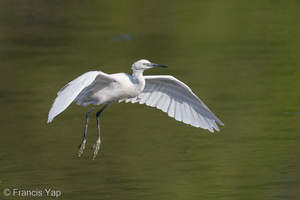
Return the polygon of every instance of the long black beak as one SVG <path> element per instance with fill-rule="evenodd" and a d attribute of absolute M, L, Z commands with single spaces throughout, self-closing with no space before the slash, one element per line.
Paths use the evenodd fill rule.
<path fill-rule="evenodd" d="M 146 64 L 151 67 L 155 67 L 168 68 L 167 66 L 153 63 L 148 63 L 150 64 Z"/>

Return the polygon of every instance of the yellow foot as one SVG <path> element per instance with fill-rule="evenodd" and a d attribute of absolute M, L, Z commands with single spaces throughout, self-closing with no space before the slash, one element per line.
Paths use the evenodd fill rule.
<path fill-rule="evenodd" d="M 77 156 L 80 157 L 83 152 L 83 151 L 85 148 L 85 146 L 86 140 L 83 140 L 79 146 L 79 148 L 78 146 L 79 150 Z"/>
<path fill-rule="evenodd" d="M 100 145 L 101 141 L 99 138 L 95 143 L 91 149 L 94 150 L 93 156 L 93 160 L 94 160 L 97 154 L 99 149 L 100 149 Z"/>

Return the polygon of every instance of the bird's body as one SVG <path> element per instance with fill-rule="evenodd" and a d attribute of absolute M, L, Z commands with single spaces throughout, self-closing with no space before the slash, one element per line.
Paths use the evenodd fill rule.
<path fill-rule="evenodd" d="M 167 75 L 153 76 L 143 76 L 143 71 L 155 67 L 162 67 L 166 68 L 166 66 L 154 64 L 146 60 L 140 60 L 132 65 L 133 74 L 131 75 L 125 73 L 107 74 L 100 71 L 94 71 L 88 72 L 80 76 L 69 83 L 60 90 L 57 97 L 54 102 L 48 116 L 48 122 L 52 122 L 53 118 L 62 112 L 73 102 L 77 102 L 78 105 L 85 106 L 92 104 L 95 106 L 86 114 L 86 122 L 83 140 L 80 146 L 78 156 L 80 156 L 85 146 L 86 135 L 89 117 L 90 113 L 100 104 L 106 104 L 96 115 L 98 127 L 98 139 L 95 144 L 94 159 L 100 146 L 100 124 L 99 117 L 102 111 L 109 105 L 118 101 L 123 101 L 135 103 L 145 104 L 149 106 L 158 108 L 177 120 L 196 127 L 200 127 L 208 130 L 214 133 L 214 129 L 219 130 L 217 123 L 224 125 L 208 108 L 192 91 L 188 86 L 172 76 Z"/>
<path fill-rule="evenodd" d="M 138 95 L 144 88 L 144 84 L 140 85 L 138 81 L 128 74 L 122 73 L 118 73 L 109 75 L 102 72 L 96 71 L 94 72 L 87 72 L 97 75 L 95 79 L 91 84 L 81 91 L 75 100 L 78 103 L 76 104 L 85 106 L 91 104 L 97 105 L 104 104 L 111 104 L 116 102 L 116 101 L 134 97 Z"/>

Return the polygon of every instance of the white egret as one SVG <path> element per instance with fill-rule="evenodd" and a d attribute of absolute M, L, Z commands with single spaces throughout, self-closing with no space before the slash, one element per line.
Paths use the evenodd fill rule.
<path fill-rule="evenodd" d="M 73 102 L 77 102 L 78 105 L 85 106 L 91 104 L 95 105 L 86 114 L 86 120 L 82 142 L 79 146 L 78 158 L 81 155 L 85 147 L 88 124 L 90 114 L 100 103 L 105 106 L 96 113 L 97 129 L 97 139 L 93 147 L 93 158 L 94 160 L 99 150 L 101 141 L 100 136 L 100 122 L 99 118 L 101 113 L 111 104 L 124 101 L 134 103 L 138 102 L 161 110 L 177 120 L 196 127 L 207 129 L 211 132 L 215 130 L 219 131 L 217 124 L 224 125 L 209 109 L 192 91 L 187 85 L 172 76 L 166 75 L 143 76 L 143 71 L 155 67 L 167 68 L 167 66 L 151 63 L 147 60 L 143 59 L 136 62 L 132 65 L 132 76 L 125 73 L 107 74 L 100 71 L 91 71 L 84 74 L 73 80 L 58 91 L 57 96 L 48 115 L 48 123 L 52 121 L 54 117 L 62 112 Z"/>

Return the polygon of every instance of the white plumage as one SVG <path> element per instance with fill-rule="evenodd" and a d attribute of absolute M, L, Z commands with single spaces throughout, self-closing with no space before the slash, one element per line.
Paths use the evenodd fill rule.
<path fill-rule="evenodd" d="M 117 101 L 121 102 L 123 101 L 127 102 L 145 104 L 148 106 L 155 107 L 161 110 L 177 120 L 196 127 L 207 129 L 211 132 L 215 130 L 219 131 L 217 124 L 224 125 L 209 109 L 192 91 L 188 86 L 174 77 L 169 75 L 147 76 L 143 76 L 143 71 L 155 67 L 162 67 L 166 68 L 166 66 L 154 64 L 146 60 L 139 60 L 132 65 L 133 75 L 123 73 L 111 74 L 107 74 L 100 71 L 93 71 L 85 73 L 72 81 L 62 88 L 57 94 L 58 95 L 53 104 L 48 116 L 48 122 L 51 122 L 56 116 L 62 112 L 73 102 L 77 102 L 78 105 L 86 106 L 90 104 L 96 105 L 87 113 L 86 124 L 83 140 L 79 147 L 80 148 L 78 156 L 80 156 L 85 146 L 87 126 L 90 112 L 97 106 L 101 104 L 106 104 L 97 114 L 98 130 L 98 139 L 95 146 L 94 159 L 100 146 L 100 124 L 99 117 L 101 112 L 109 105 Z"/>
<path fill-rule="evenodd" d="M 217 122 L 222 125 L 224 125 L 209 109 L 192 91 L 187 85 L 172 76 L 163 75 L 161 76 L 144 76 L 146 83 L 144 90 L 136 97 L 127 99 L 124 101 L 134 103 L 138 102 L 141 104 L 145 104 L 148 106 L 155 107 L 167 113 L 171 117 L 175 118 L 177 121 L 181 121 L 187 124 L 189 124 L 195 127 L 200 127 L 204 129 L 208 129 L 209 131 L 214 132 L 213 128 L 218 131 L 220 130 L 215 122 Z"/>

